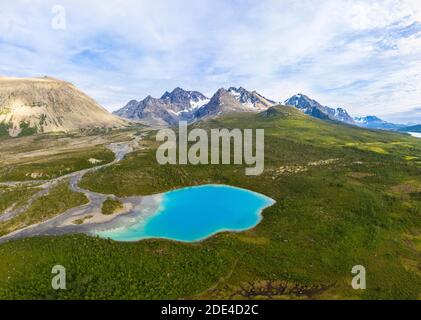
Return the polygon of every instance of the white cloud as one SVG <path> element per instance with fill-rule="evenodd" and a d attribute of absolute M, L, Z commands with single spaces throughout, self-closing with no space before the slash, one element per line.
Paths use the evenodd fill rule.
<path fill-rule="evenodd" d="M 258 0 L 239 1 L 225 0 L 175 0 L 171 1 L 159 0 L 93 1 L 69 0 L 60 2 L 66 9 L 67 29 L 63 31 L 51 29 L 52 9 L 55 1 L 21 1 L 2 3 L 2 18 L 0 22 L 0 72 L 4 74 L 26 76 L 46 74 L 71 81 L 87 92 L 109 109 L 120 107 L 133 98 L 139 99 L 149 94 L 158 96 L 176 86 L 199 90 L 209 95 L 221 86 L 238 85 L 257 90 L 271 98 L 280 101 L 297 92 L 302 92 L 315 97 L 325 104 L 346 106 L 354 114 L 387 114 L 419 105 L 421 101 L 420 75 L 421 65 L 421 32 L 408 29 L 412 24 L 421 22 L 421 10 L 418 0 L 385 0 L 381 1 L 345 0 L 306 0 L 302 1 Z"/>

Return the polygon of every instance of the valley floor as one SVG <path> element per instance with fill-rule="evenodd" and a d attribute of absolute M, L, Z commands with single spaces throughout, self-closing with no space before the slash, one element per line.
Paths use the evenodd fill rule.
<path fill-rule="evenodd" d="M 31 197 L 26 204 L 16 209 L 12 208 L 8 208 L 0 217 L 0 221 L 8 223 L 14 219 L 19 220 L 19 215 L 23 213 L 36 201 L 42 197 L 49 194 L 54 187 L 61 183 L 68 185 L 71 192 L 84 195 L 88 201 L 86 204 L 71 208 L 64 212 L 52 217 L 48 221 L 43 220 L 22 228 L 22 224 L 15 230 L 0 237 L 0 244 L 8 241 L 36 236 L 72 234 L 77 233 L 88 233 L 97 226 L 105 224 L 111 224 L 118 215 L 102 215 L 102 205 L 106 199 L 115 199 L 115 195 L 107 195 L 94 192 L 80 188 L 78 184 L 85 174 L 114 165 L 123 159 L 125 155 L 133 151 L 137 147 L 142 135 L 138 135 L 130 141 L 113 143 L 105 146 L 113 152 L 115 156 L 115 160 L 106 164 L 78 171 L 56 178 L 46 181 L 39 182 L 37 186 L 40 190 Z M 126 213 L 134 206 L 143 205 L 146 210 L 151 201 L 139 199 L 125 199 L 125 208 L 119 212 L 120 215 Z M 16 181 L 0 183 L 0 186 L 33 185 L 34 181 L 31 180 L 27 181 Z M 75 221 L 82 221 L 87 223 L 75 223 Z M 0 230 L 0 235 L 5 232 Z"/>
<path fill-rule="evenodd" d="M 366 130 L 315 120 L 296 114 L 290 114 L 290 109 L 279 109 L 278 113 L 267 119 L 254 115 L 227 116 L 201 125 L 207 127 L 265 128 L 265 173 L 256 177 L 244 176 L 244 167 L 235 165 L 219 166 L 161 166 L 156 164 L 154 136 L 147 135 L 142 142 L 143 149 L 135 149 L 120 160 L 69 175 L 70 187 L 68 191 L 58 183 L 60 194 L 68 195 L 58 200 L 52 195 L 43 202 L 45 208 L 54 208 L 48 218 L 59 221 L 61 216 L 54 218 L 58 214 L 87 207 L 86 201 L 94 202 L 97 196 L 112 195 L 119 199 L 151 195 L 181 187 L 213 183 L 237 186 L 264 194 L 276 200 L 276 204 L 264 211 L 264 219 L 255 229 L 239 233 L 222 233 L 199 243 L 187 244 L 163 240 L 148 240 L 135 243 L 121 243 L 83 235 L 42 236 L 9 241 L 0 245 L 0 299 L 178 299 L 183 298 L 268 299 L 421 299 L 421 140 L 400 134 Z M 19 198 L 29 199 L 42 190 L 44 181 L 27 188 L 10 191 L 11 186 L 0 187 L 0 209 L 4 211 Z M 67 267 L 68 290 L 58 291 L 51 290 L 51 267 L 57 264 Z M 367 290 L 353 290 L 351 286 L 351 268 L 356 265 L 364 265 L 367 271 Z M 34 217 L 35 213 L 24 211 L 23 216 Z M 74 214 L 75 219 L 83 220 L 83 214 Z M 73 197 L 81 192 L 85 199 Z M 44 166 L 45 174 L 53 175 Z M 0 230 L 6 226 L 0 220 Z M 87 222 L 80 221 L 79 229 Z"/>

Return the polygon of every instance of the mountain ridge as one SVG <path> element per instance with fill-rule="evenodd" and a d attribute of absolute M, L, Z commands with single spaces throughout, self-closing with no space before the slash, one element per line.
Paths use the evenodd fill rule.
<path fill-rule="evenodd" d="M 119 128 L 129 124 L 127 120 L 141 122 L 154 126 L 175 126 L 181 121 L 186 121 L 190 123 L 209 117 L 214 117 L 225 113 L 238 112 L 250 112 L 259 113 L 279 104 L 254 91 L 250 91 L 242 87 L 220 88 L 209 98 L 200 92 L 187 90 L 177 87 L 170 92 L 166 90 L 160 98 L 155 98 L 149 95 L 142 100 L 131 100 L 122 108 L 111 114 L 72 84 L 64 81 L 49 77 L 30 78 L 0 77 L 0 135 L 18 136 L 24 134 L 62 131 L 66 132 L 76 130 L 92 128 Z M 391 123 L 372 115 L 360 117 L 351 117 L 345 108 L 333 108 L 325 106 L 303 94 L 299 93 L 286 100 L 284 104 L 295 108 L 303 113 L 322 120 L 333 120 L 365 128 L 398 131 L 418 130 L 418 126 L 412 127 L 408 125 Z"/>
<path fill-rule="evenodd" d="M 333 108 L 325 106 L 303 94 L 297 94 L 286 100 L 283 104 L 295 107 L 306 114 L 324 120 L 333 120 L 369 129 L 393 131 L 409 131 L 405 129 L 409 125 L 388 122 L 374 115 L 353 117 L 348 113 L 346 109 L 340 107 L 338 108 Z"/>
<path fill-rule="evenodd" d="M 299 93 L 286 100 L 285 100 L 284 104 L 298 108 L 306 114 L 324 120 L 334 120 L 346 123 L 355 125 L 356 124 L 354 120 L 348 113 L 344 108 L 333 108 L 325 106 L 303 94 Z"/>
<path fill-rule="evenodd" d="M 263 111 L 276 103 L 266 98 L 255 91 L 249 91 L 241 87 L 230 87 L 229 89 L 221 88 L 209 99 L 203 94 L 198 91 L 188 91 L 178 87 L 171 92 L 166 91 L 158 100 L 149 96 L 140 101 L 132 100 L 124 107 L 114 112 L 115 115 L 132 120 L 144 121 L 150 124 L 169 125 L 175 125 L 180 121 L 194 122 L 202 119 L 206 117 L 216 116 L 220 114 L 231 112 L 256 112 Z"/>
<path fill-rule="evenodd" d="M 410 132 L 412 132 L 421 133 L 421 124 L 416 124 L 418 125 L 406 126 L 405 126 L 399 129 L 399 131 Z"/>
<path fill-rule="evenodd" d="M 9 136 L 16 137 L 26 130 L 32 133 L 61 132 L 67 132 L 84 129 L 95 128 L 118 128 L 126 126 L 128 122 L 111 114 L 91 98 L 77 88 L 72 84 L 68 82 L 49 77 L 34 78 L 0 77 L 0 124 L 2 128 Z"/>
<path fill-rule="evenodd" d="M 378 117 L 373 115 L 369 115 L 369 116 L 358 117 L 354 117 L 356 124 L 365 128 L 374 129 L 389 130 L 396 131 L 401 129 L 406 126 L 405 125 L 388 122 Z"/>

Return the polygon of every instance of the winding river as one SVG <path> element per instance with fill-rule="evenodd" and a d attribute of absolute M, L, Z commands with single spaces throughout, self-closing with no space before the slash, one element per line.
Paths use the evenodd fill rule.
<path fill-rule="evenodd" d="M 70 209 L 63 213 L 49 220 L 15 231 L 0 238 L 0 243 L 15 239 L 44 235 L 57 235 L 62 234 L 86 232 L 97 224 L 104 224 L 115 217 L 106 217 L 101 214 L 102 203 L 108 198 L 118 198 L 113 195 L 105 195 L 80 188 L 79 183 L 85 174 L 113 165 L 119 162 L 129 153 L 131 153 L 138 144 L 143 135 L 140 135 L 130 141 L 110 144 L 105 146 L 115 154 L 115 158 L 112 162 L 75 172 L 49 180 L 41 181 L 16 181 L 0 183 L 0 185 L 10 186 L 39 184 L 40 191 L 33 195 L 26 204 L 21 207 L 16 209 L 10 208 L 0 215 L 0 222 L 9 220 L 24 212 L 39 198 L 49 193 L 52 188 L 64 180 L 69 179 L 69 186 L 72 191 L 82 193 L 88 198 L 89 202 L 84 205 Z M 72 222 L 79 219 L 86 219 L 87 216 L 91 217 L 86 225 L 76 225 Z M 132 201 L 129 198 L 126 205 Z M 143 202 L 140 198 L 137 202 Z"/>
<path fill-rule="evenodd" d="M 69 179 L 69 186 L 72 191 L 84 194 L 90 200 L 87 204 L 72 208 L 46 221 L 15 231 L 0 238 L 0 243 L 12 240 L 29 237 L 81 233 L 108 238 L 118 241 L 135 241 L 151 238 L 160 238 L 186 242 L 193 242 L 200 241 L 220 232 L 227 231 L 242 231 L 252 228 L 262 220 L 261 211 L 274 204 L 275 201 L 263 195 L 248 190 L 222 185 L 207 185 L 180 189 L 157 195 L 118 198 L 114 195 L 106 195 L 81 188 L 79 184 L 84 175 L 115 164 L 119 162 L 129 153 L 133 152 L 143 135 L 139 135 L 131 141 L 106 145 L 115 155 L 115 160 L 109 163 L 69 174 L 47 181 L 6 182 L 2 185 L 12 185 L 41 183 L 39 192 L 33 195 L 25 205 L 17 209 L 11 208 L 0 215 L 0 221 L 7 221 L 26 211 L 34 201 L 47 194 L 55 186 L 64 180 Z M 123 203 L 124 209 L 113 215 L 102 215 L 102 204 L 107 198 L 117 199 Z M 74 223 L 81 220 L 83 223 Z"/>

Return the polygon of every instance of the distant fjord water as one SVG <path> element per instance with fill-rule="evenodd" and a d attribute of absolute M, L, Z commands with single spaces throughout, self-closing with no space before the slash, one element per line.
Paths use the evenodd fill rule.
<path fill-rule="evenodd" d="M 409 132 L 407 133 L 414 137 L 421 138 L 421 133 L 417 132 Z"/>
<path fill-rule="evenodd" d="M 255 227 L 262 219 L 261 211 L 274 204 L 274 200 L 261 194 L 247 190 L 223 185 L 204 185 L 202 186 L 185 188 L 172 191 L 163 194 L 161 204 L 155 213 L 135 223 L 108 230 L 97 231 L 93 234 L 103 238 L 109 238 L 116 241 L 136 241 L 144 239 L 157 238 L 167 239 L 184 242 L 194 242 L 203 240 L 217 233 L 225 231 L 244 231 Z"/>

